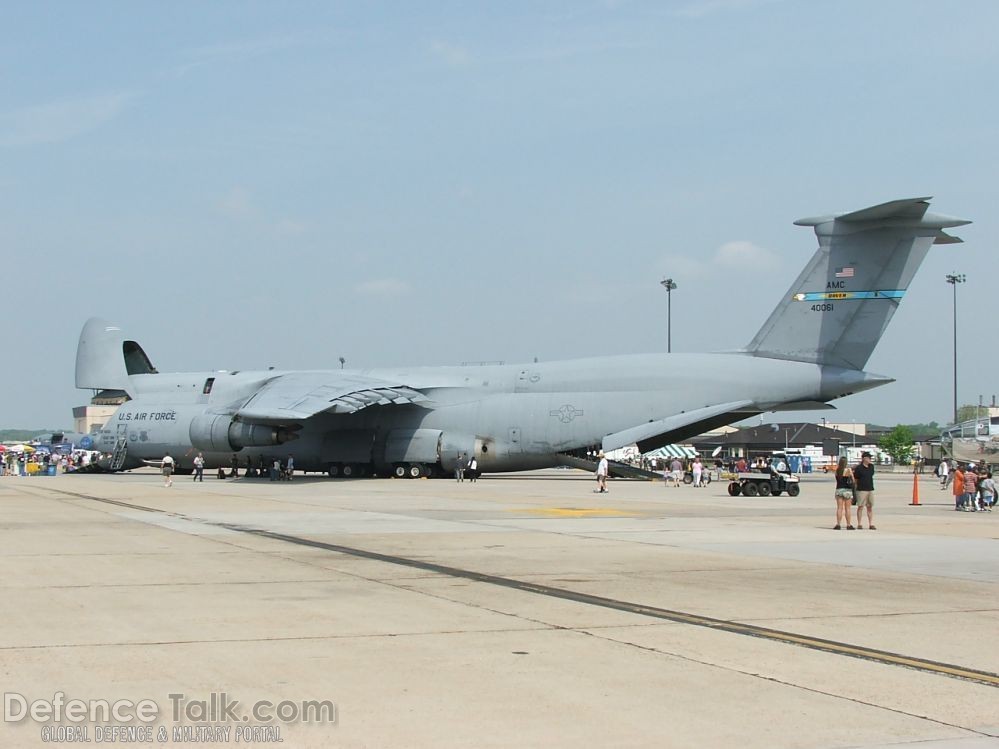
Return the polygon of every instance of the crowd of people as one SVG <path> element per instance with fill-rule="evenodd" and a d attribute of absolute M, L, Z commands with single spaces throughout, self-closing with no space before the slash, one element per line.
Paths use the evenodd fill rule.
<path fill-rule="evenodd" d="M 50 467 L 64 474 L 88 469 L 100 457 L 100 453 L 92 451 L 76 450 L 69 453 L 53 452 L 40 447 L 31 447 L 27 449 L 7 449 L 2 454 L 2 463 L 0 463 L 0 475 L 14 477 L 28 476 L 33 474 L 44 475 L 51 474 Z"/>
<path fill-rule="evenodd" d="M 937 474 L 940 479 L 940 488 L 943 492 L 950 486 L 955 500 L 955 511 L 964 511 L 969 512 L 984 511 L 991 512 L 997 500 L 997 487 L 992 474 L 983 460 L 976 464 L 967 464 L 963 466 L 954 460 L 942 460 L 937 469 Z"/>

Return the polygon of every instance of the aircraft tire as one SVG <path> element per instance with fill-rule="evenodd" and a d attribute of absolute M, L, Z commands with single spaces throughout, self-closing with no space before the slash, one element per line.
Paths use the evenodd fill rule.
<path fill-rule="evenodd" d="M 738 496 L 741 492 L 741 485 L 735 481 L 731 481 L 727 487 L 729 496 Z"/>
<path fill-rule="evenodd" d="M 421 464 L 412 463 L 407 466 L 406 471 L 407 477 L 413 479 L 421 478 L 426 473 L 424 468 Z"/>
<path fill-rule="evenodd" d="M 405 478 L 407 474 L 407 468 L 405 464 L 397 464 L 393 466 L 392 473 L 393 477 L 398 478 Z"/>
<path fill-rule="evenodd" d="M 337 464 L 333 464 L 329 466 L 327 473 L 328 472 L 329 477 L 334 478 L 338 477 L 340 475 L 341 467 Z"/>
<path fill-rule="evenodd" d="M 798 496 L 800 493 L 800 486 L 797 484 L 789 484 L 787 487 L 787 492 L 789 496 L 794 497 Z"/>
<path fill-rule="evenodd" d="M 756 483 L 749 481 L 743 485 L 742 490 L 743 495 L 747 497 L 756 497 L 759 493 L 759 489 Z"/>
<path fill-rule="evenodd" d="M 764 497 L 772 495 L 772 488 L 770 484 L 766 482 L 762 482 L 757 486 L 759 495 Z"/>
<path fill-rule="evenodd" d="M 342 468 L 342 474 L 344 478 L 352 478 L 355 474 L 355 470 L 354 466 L 349 464 L 345 464 Z"/>

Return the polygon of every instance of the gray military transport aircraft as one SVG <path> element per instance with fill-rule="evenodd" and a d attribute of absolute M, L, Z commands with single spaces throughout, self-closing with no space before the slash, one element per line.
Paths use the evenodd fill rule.
<path fill-rule="evenodd" d="M 863 369 L 930 246 L 962 241 L 942 230 L 971 222 L 927 212 L 929 197 L 898 200 L 848 213 L 800 219 L 795 224 L 814 227 L 819 248 L 750 343 L 738 351 L 696 354 L 639 354 L 517 365 L 314 371 L 235 371 L 159 374 L 139 344 L 125 338 L 119 328 L 94 317 L 81 331 L 76 361 L 77 388 L 124 391 L 128 397 L 99 434 L 97 447 L 112 455 L 111 469 L 125 469 L 160 459 L 167 451 L 184 466 L 201 450 L 208 468 L 230 465 L 235 453 L 242 465 L 294 455 L 296 469 L 340 475 L 433 476 L 452 472 L 458 463 L 474 455 L 482 472 L 500 472 L 579 464 L 581 457 L 598 448 L 608 451 L 635 443 L 642 452 L 765 412 L 830 408 L 828 401 L 894 381 Z"/>

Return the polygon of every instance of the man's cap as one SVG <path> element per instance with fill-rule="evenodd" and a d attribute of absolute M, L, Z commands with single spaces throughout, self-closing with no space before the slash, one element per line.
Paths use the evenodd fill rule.
<path fill-rule="evenodd" d="M 870 452 L 864 451 L 861 456 L 862 458 L 864 457 L 868 457 L 868 458 L 872 457 L 872 454 Z"/>

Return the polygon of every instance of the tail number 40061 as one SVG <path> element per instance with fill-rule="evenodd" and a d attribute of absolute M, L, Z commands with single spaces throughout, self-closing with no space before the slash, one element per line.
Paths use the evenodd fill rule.
<path fill-rule="evenodd" d="M 811 311 L 821 312 L 832 311 L 834 306 L 832 303 L 823 303 L 819 304 L 814 304 L 810 307 Z"/>

